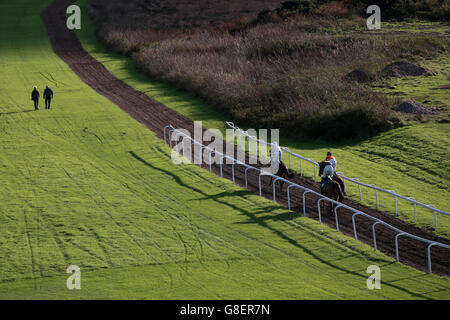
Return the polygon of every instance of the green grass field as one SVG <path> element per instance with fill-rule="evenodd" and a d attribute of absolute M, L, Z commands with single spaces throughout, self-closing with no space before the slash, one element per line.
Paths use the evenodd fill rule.
<path fill-rule="evenodd" d="M 296 153 L 318 161 L 325 158 L 326 152 L 331 150 L 338 159 L 338 171 L 343 172 L 346 176 L 359 178 L 360 181 L 394 191 L 401 195 L 414 198 L 420 202 L 433 205 L 437 208 L 449 212 L 450 190 L 449 186 L 450 174 L 446 169 L 450 164 L 447 153 L 450 146 L 450 123 L 439 123 L 435 122 L 421 123 L 413 122 L 412 124 L 380 134 L 367 140 L 356 139 L 342 143 L 332 144 L 321 141 L 298 142 L 293 139 L 282 138 L 280 143 Z M 133 87 L 192 120 L 201 120 L 206 128 L 216 128 L 223 131 L 227 128 L 225 122 L 230 119 L 191 95 L 150 79 L 135 69 L 130 59 L 107 51 L 95 38 L 93 27 L 86 13 L 83 17 L 83 28 L 77 33 L 85 49 L 117 77 Z M 391 94 L 401 97 L 412 97 L 421 102 L 420 97 L 442 104 L 450 105 L 448 90 L 435 91 L 432 87 L 443 81 L 448 71 L 447 58 L 443 57 L 426 63 L 427 67 L 440 70 L 441 74 L 436 77 L 432 77 L 397 80 L 408 84 L 402 95 L 398 94 L 399 89 Z M 417 212 L 417 224 L 434 232 L 434 216 L 432 211 L 418 207 Z M 414 210 L 413 205 L 403 200 L 398 201 L 399 218 L 414 223 Z M 450 216 L 437 214 L 438 234 L 450 238 Z M 394 213 L 394 197 L 379 193 L 380 209 Z M 375 191 L 363 188 L 363 203 L 375 207 Z M 348 184 L 348 194 L 352 199 L 359 200 L 358 187 L 353 184 Z M 304 162 L 303 169 L 306 176 L 313 177 L 313 166 Z M 292 163 L 295 170 L 300 172 L 300 164 L 297 160 Z M 86 0 L 82 0 L 77 3 L 83 8 Z M 421 90 L 417 90 L 417 81 L 421 81 Z M 288 163 L 287 154 L 283 154 L 283 160 Z M 396 23 L 395 28 L 401 28 Z M 435 29 L 437 24 L 431 24 Z M 439 24 L 439 28 L 446 27 Z M 391 28 L 386 28 L 389 33 Z"/>
<path fill-rule="evenodd" d="M 360 243 L 310 219 L 299 217 L 272 202 L 253 195 L 193 165 L 176 166 L 170 160 L 170 150 L 150 131 L 86 85 L 53 53 L 39 14 L 51 1 L 16 0 L 0 3 L 0 70 L 2 77 L 0 84 L 0 174 L 2 178 L 0 198 L 0 299 L 292 299 L 450 299 L 450 280 L 406 267 Z M 56 91 L 52 110 L 33 111 L 30 95 L 33 84 L 42 89 L 47 83 Z M 70 265 L 81 266 L 81 290 L 70 291 L 66 287 L 66 268 Z M 368 290 L 366 268 L 373 264 L 380 265 L 382 272 L 381 290 Z"/>

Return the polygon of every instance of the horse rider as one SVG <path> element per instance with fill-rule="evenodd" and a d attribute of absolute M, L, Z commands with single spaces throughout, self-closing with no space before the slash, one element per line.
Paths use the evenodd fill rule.
<path fill-rule="evenodd" d="M 284 179 L 289 178 L 293 178 L 294 174 L 290 171 L 282 161 L 282 151 L 277 142 L 273 142 L 271 145 L 270 155 L 271 157 L 271 161 L 272 165 L 277 163 L 277 171 L 276 173 L 272 172 L 273 173 L 280 177 Z M 283 180 L 280 180 L 276 182 L 279 183 L 280 187 L 280 193 L 283 187 Z M 269 185 L 273 184 L 272 183 L 273 176 L 271 176 Z"/>
<path fill-rule="evenodd" d="M 45 100 L 45 109 L 50 109 L 51 100 L 53 97 L 53 92 L 49 87 L 48 85 L 47 85 L 43 93 L 43 96 Z"/>
<path fill-rule="evenodd" d="M 332 154 L 331 152 L 327 152 L 327 155 L 325 161 L 328 161 L 330 164 L 333 170 L 333 174 L 329 176 L 333 179 L 331 180 L 333 180 L 339 183 L 344 194 L 345 194 L 345 185 L 342 179 L 336 172 L 336 168 L 337 162 L 335 158 Z M 325 175 L 326 168 L 325 166 L 324 173 Z"/>
<path fill-rule="evenodd" d="M 278 161 L 281 165 L 282 163 L 282 151 L 280 147 L 278 146 L 277 142 L 273 142 L 272 144 L 271 151 L 271 157 L 272 161 Z"/>
<path fill-rule="evenodd" d="M 327 155 L 325 161 L 329 161 L 331 164 L 334 170 L 335 173 L 336 169 L 337 162 L 335 158 L 332 154 L 331 152 L 327 152 Z"/>
<path fill-rule="evenodd" d="M 321 181 L 321 186 L 323 186 L 326 181 L 333 181 L 334 174 L 334 170 L 333 166 L 331 162 L 325 159 L 326 165 L 324 168 Z"/>
<path fill-rule="evenodd" d="M 31 95 L 31 99 L 34 103 L 35 110 L 39 110 L 39 100 L 40 94 L 36 86 L 35 85 Z"/>

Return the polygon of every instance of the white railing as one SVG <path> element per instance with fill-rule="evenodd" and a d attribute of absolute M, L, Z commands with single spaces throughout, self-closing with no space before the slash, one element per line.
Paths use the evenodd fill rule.
<path fill-rule="evenodd" d="M 396 261 L 400 261 L 399 252 L 398 237 L 403 236 L 408 237 L 428 244 L 427 249 L 428 272 L 432 274 L 431 247 L 438 246 L 450 250 L 450 246 L 439 242 L 426 239 L 416 236 L 392 226 L 381 220 L 354 208 L 324 196 L 317 192 L 283 178 L 277 176 L 247 164 L 202 144 L 184 133 L 169 125 L 164 127 L 164 141 L 167 145 L 166 135 L 169 137 L 169 144 L 172 149 L 179 153 L 178 143 L 172 148 L 172 141 L 178 141 L 181 136 L 183 140 L 183 155 L 188 159 L 192 159 L 192 146 L 197 144 L 200 148 L 200 155 L 202 155 L 204 149 L 209 150 L 209 162 L 205 164 L 209 165 L 209 171 L 212 172 L 212 154 L 219 155 L 222 159 L 230 159 L 232 166 L 232 179 L 235 184 L 235 166 L 238 165 L 245 167 L 244 176 L 246 190 L 248 190 L 248 170 L 254 170 L 259 172 L 258 181 L 259 195 L 262 196 L 262 176 L 269 176 L 274 179 L 272 188 L 273 200 L 276 201 L 276 181 L 284 181 L 288 186 L 286 190 L 287 194 L 288 208 L 291 209 L 291 188 L 296 188 L 302 191 L 303 214 L 306 216 L 306 195 L 311 194 L 320 198 L 317 202 L 319 223 L 322 223 L 321 209 L 320 205 L 322 201 L 327 201 L 336 205 L 334 212 L 337 232 L 339 231 L 338 208 L 344 208 L 352 212 L 352 223 L 354 238 L 358 240 L 356 225 L 355 220 L 356 216 L 361 215 L 373 221 L 372 228 L 374 250 L 377 250 L 375 225 L 380 224 L 397 233 L 395 237 L 395 243 Z M 188 139 L 190 148 L 188 157 L 186 157 L 186 151 L 184 139 Z M 220 176 L 223 177 L 223 173 L 222 169 L 223 161 L 219 162 L 220 170 Z"/>
<path fill-rule="evenodd" d="M 442 210 L 439 210 L 432 205 L 428 205 L 421 203 L 410 197 L 406 197 L 398 194 L 392 190 L 387 190 L 372 184 L 361 183 L 357 178 L 348 178 L 341 172 L 337 172 L 338 175 L 346 181 L 356 184 L 358 187 L 360 201 L 363 201 L 361 186 L 375 190 L 376 209 L 379 209 L 379 201 L 378 192 L 381 192 L 390 195 L 394 197 L 395 208 L 394 212 L 396 217 L 398 214 L 398 199 L 402 199 L 413 204 L 414 210 L 414 223 L 417 223 L 417 206 L 422 207 L 431 211 L 434 213 L 434 227 L 437 232 L 437 212 L 450 217 L 450 213 Z M 289 155 L 289 169 L 292 169 L 291 156 L 300 159 L 300 173 L 303 177 L 303 166 L 302 161 L 306 161 L 314 165 L 314 181 L 317 182 L 317 172 L 320 165 L 315 161 L 301 156 L 292 152 L 287 147 L 279 147 Z M 267 145 L 271 144 L 267 142 L 250 135 L 245 131 L 237 127 L 231 122 L 226 122 L 228 126 L 238 133 L 238 138 L 241 142 L 241 135 L 243 135 L 249 139 L 254 140 Z"/>
<path fill-rule="evenodd" d="M 280 147 L 283 151 L 289 155 L 289 167 L 290 169 L 292 166 L 291 156 L 292 157 L 299 159 L 300 167 L 300 172 L 303 177 L 303 160 L 313 165 L 314 169 L 314 181 L 317 182 L 318 164 L 314 160 L 301 156 L 290 151 L 288 147 Z M 247 138 L 259 143 L 264 144 L 269 147 L 272 144 L 249 134 L 245 131 L 237 127 L 231 122 L 226 122 L 228 126 L 232 128 L 236 132 L 238 133 L 238 145 L 241 146 L 242 140 L 242 135 Z"/>

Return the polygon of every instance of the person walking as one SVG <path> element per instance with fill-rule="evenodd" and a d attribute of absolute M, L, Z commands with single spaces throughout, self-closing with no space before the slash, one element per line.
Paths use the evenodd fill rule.
<path fill-rule="evenodd" d="M 31 95 L 31 99 L 34 103 L 34 106 L 36 111 L 39 110 L 39 100 L 40 94 L 36 86 L 35 85 Z"/>
<path fill-rule="evenodd" d="M 48 85 L 47 85 L 43 93 L 43 96 L 45 100 L 45 109 L 50 109 L 51 100 L 53 97 L 53 92 L 49 87 Z"/>

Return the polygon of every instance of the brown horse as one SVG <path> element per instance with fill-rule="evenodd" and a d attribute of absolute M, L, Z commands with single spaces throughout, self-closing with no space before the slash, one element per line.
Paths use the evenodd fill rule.
<path fill-rule="evenodd" d="M 338 182 L 341 188 L 341 190 L 344 196 L 346 196 L 345 185 L 344 180 L 340 176 L 335 173 L 334 172 L 334 176 L 332 177 L 334 181 Z"/>
<path fill-rule="evenodd" d="M 326 180 L 328 181 L 324 181 L 320 183 L 321 194 L 329 198 L 337 201 L 342 202 L 344 198 L 344 195 L 341 188 L 340 183 L 336 181 L 331 177 L 327 177 Z M 319 163 L 319 176 L 322 176 L 325 166 L 329 164 L 329 162 L 324 161 Z M 333 203 L 331 203 L 330 208 L 330 216 L 333 212 L 334 207 Z"/>
<path fill-rule="evenodd" d="M 293 174 L 290 169 L 288 169 L 284 163 L 280 161 L 280 162 L 278 169 L 278 173 L 277 171 L 276 175 L 282 178 L 286 179 L 286 177 L 291 178 L 293 177 Z M 280 188 L 280 192 L 281 192 L 283 187 L 284 181 L 280 180 L 278 180 L 277 183 L 279 184 Z M 273 178 L 271 175 L 270 179 L 269 186 L 272 184 Z"/>

